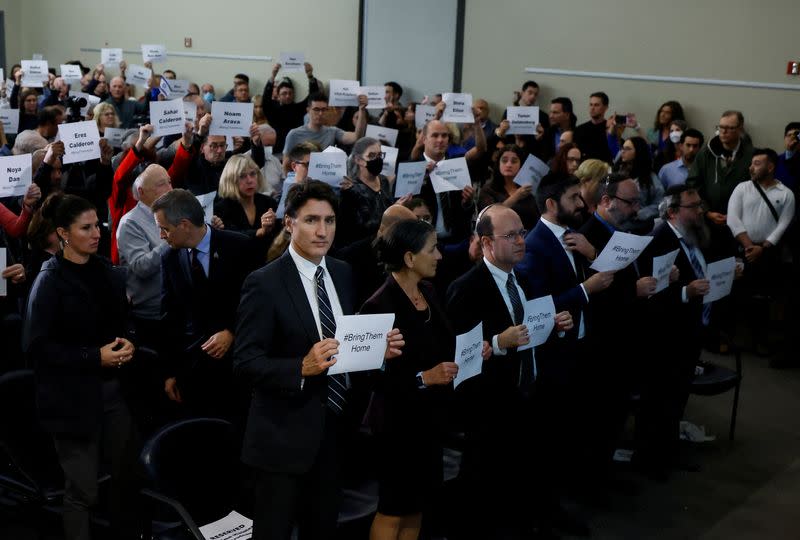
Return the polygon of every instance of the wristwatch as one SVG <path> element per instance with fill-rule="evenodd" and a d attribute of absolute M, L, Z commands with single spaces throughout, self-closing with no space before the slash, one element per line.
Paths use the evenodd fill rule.
<path fill-rule="evenodd" d="M 418 389 L 422 389 L 426 388 L 422 375 L 422 372 L 420 372 L 416 375 L 417 387 Z"/>

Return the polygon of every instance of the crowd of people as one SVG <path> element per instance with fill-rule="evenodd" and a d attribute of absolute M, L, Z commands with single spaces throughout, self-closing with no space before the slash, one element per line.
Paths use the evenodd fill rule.
<path fill-rule="evenodd" d="M 560 533 L 589 535 L 588 525 L 562 505 L 565 500 L 600 502 L 615 476 L 613 461 L 636 395 L 634 467 L 661 482 L 677 467 L 687 467 L 679 442 L 679 426 L 702 349 L 726 353 L 737 325 L 746 325 L 753 350 L 777 367 L 792 357 L 790 334 L 776 344 L 769 334 L 774 323 L 788 329 L 796 320 L 797 295 L 790 273 L 798 260 L 795 199 L 800 182 L 800 122 L 788 122 L 780 151 L 753 145 L 741 111 L 723 111 L 715 134 L 704 134 L 691 124 L 678 100 L 664 102 L 647 131 L 634 114 L 609 115 L 610 97 L 601 91 L 588 96 L 588 121 L 578 125 L 571 97 L 557 97 L 541 107 L 535 135 L 511 135 L 509 118 L 492 121 L 488 102 L 475 98 L 472 124 L 445 124 L 442 95 L 432 96 L 436 116 L 417 129 L 415 102 L 402 103 L 403 87 L 393 80 L 385 84 L 385 109 L 368 109 L 365 95 L 356 107 L 332 107 L 310 64 L 304 64 L 310 94 L 298 101 L 293 83 L 276 63 L 261 94 L 251 98 L 249 76 L 240 73 L 220 100 L 255 103 L 249 138 L 209 135 L 214 86 L 191 83 L 184 99 L 197 107 L 181 135 L 157 137 L 148 118 L 148 102 L 161 99 L 159 78 L 176 79 L 171 69 L 153 75 L 143 96 L 136 98 L 122 61 L 119 76 L 109 77 L 103 65 L 85 69 L 79 89 L 101 100 L 84 112 L 103 136 L 108 127 L 128 129 L 119 149 L 102 138 L 100 159 L 64 164 L 65 144 L 55 139 L 60 124 L 75 116 L 68 83 L 53 73 L 42 89 L 21 87 L 20 65 L 10 71 L 13 88 L 4 88 L 9 107 L 20 109 L 19 134 L 2 134 L 3 155 L 32 154 L 33 181 L 24 196 L 0 199 L 0 244 L 7 249 L 7 296 L 0 298 L 3 371 L 34 368 L 39 419 L 52 438 L 66 479 L 64 528 L 67 539 L 90 538 L 90 514 L 98 499 L 97 472 L 102 455 L 112 464 L 111 514 L 116 538 L 136 538 L 136 459 L 143 440 L 170 421 L 191 417 L 225 418 L 234 425 L 247 473 L 240 498 L 254 522 L 253 539 L 289 538 L 295 526 L 301 539 L 334 537 L 342 488 L 353 477 L 376 477 L 380 499 L 369 535 L 372 540 L 417 538 L 442 496 L 444 447 L 457 445 L 462 455 L 447 538 L 554 538 Z M 394 313 L 382 370 L 328 375 L 340 348 L 334 332 L 343 315 Z M 397 130 L 398 162 L 425 161 L 426 173 L 419 194 L 394 197 L 395 179 L 384 167 L 386 141 L 364 136 L 370 123 Z M 653 237 L 637 261 L 617 272 L 589 268 L 617 231 Z M 482 371 L 456 388 L 455 338 L 480 324 L 483 330 Z M 546 342 L 530 349 L 524 302 L 548 295 L 555 305 L 554 328 Z M 348 154 L 346 175 L 335 187 L 308 173 L 311 155 L 333 147 Z M 707 304 L 709 263 L 732 257 L 740 261 L 732 295 Z M 462 190 L 438 192 L 429 176 L 440 161 L 465 157 L 471 180 Z M 657 293 L 652 259 L 677 251 L 667 287 Z M 530 154 L 550 169 L 533 184 L 515 182 Z M 539 85 L 527 80 L 508 105 L 537 106 Z M 356 460 L 361 444 L 371 449 L 372 460 Z M 779 321 L 770 318 L 778 302 L 784 308 Z"/>

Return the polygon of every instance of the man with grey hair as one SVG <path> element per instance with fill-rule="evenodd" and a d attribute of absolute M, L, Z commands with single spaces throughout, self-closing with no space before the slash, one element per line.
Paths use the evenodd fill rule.
<path fill-rule="evenodd" d="M 264 152 L 264 165 L 260 168 L 265 180 L 265 187 L 262 193 L 277 199 L 281 196 L 283 184 L 285 176 L 282 163 L 280 159 L 274 155 L 273 151 L 277 136 L 276 130 L 268 124 L 260 124 L 258 127 Z M 252 150 L 248 150 L 247 155 L 251 154 Z"/>
<path fill-rule="evenodd" d="M 170 177 L 161 165 L 151 164 L 136 179 L 132 187 L 133 197 L 138 201 L 135 207 L 122 217 L 116 232 L 120 264 L 128 267 L 127 282 L 127 292 L 131 302 L 133 321 L 138 345 L 158 349 L 158 337 L 161 333 L 158 327 L 161 316 L 161 258 L 170 248 L 160 237 L 160 232 L 155 222 L 151 207 L 157 198 L 172 189 Z"/>
<path fill-rule="evenodd" d="M 246 409 L 242 399 L 246 392 L 235 392 L 231 372 L 231 351 L 236 323 L 236 315 L 242 284 L 248 273 L 256 267 L 250 239 L 239 233 L 214 229 L 204 222 L 204 211 L 196 197 L 185 189 L 174 189 L 160 196 L 151 207 L 162 238 L 171 248 L 162 256 L 162 332 L 170 337 L 164 348 L 170 364 L 166 366 L 165 392 L 171 400 L 185 403 L 191 414 L 223 417 L 241 425 Z"/>
<path fill-rule="evenodd" d="M 124 78 L 118 76 L 111 79 L 109 87 L 110 95 L 105 101 L 113 105 L 120 120 L 120 127 L 125 128 L 135 127 L 133 120 L 136 115 L 143 114 L 148 111 L 149 103 L 149 99 L 141 102 L 129 100 L 125 97 L 125 92 L 126 84 Z M 149 95 L 148 91 L 145 96 Z"/>

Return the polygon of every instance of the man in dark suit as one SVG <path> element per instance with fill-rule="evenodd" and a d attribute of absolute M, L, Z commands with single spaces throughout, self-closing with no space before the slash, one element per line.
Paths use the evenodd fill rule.
<path fill-rule="evenodd" d="M 668 188 L 662 210 L 663 221 L 652 233 L 653 239 L 640 257 L 639 267 L 643 275 L 653 275 L 653 258 L 678 250 L 674 271 L 675 277 L 670 286 L 646 301 L 647 318 L 653 340 L 667 332 L 675 338 L 669 340 L 669 346 L 652 348 L 642 392 L 642 413 L 637 425 L 637 434 L 641 442 L 634 459 L 644 470 L 662 477 L 676 463 L 679 439 L 679 425 L 689 394 L 689 389 L 702 348 L 704 327 L 708 325 L 709 304 L 703 304 L 703 296 L 709 292 L 709 283 L 705 275 L 707 263 L 720 259 L 722 254 L 712 248 L 709 229 L 703 215 L 705 207 L 696 189 L 681 185 Z"/>
<path fill-rule="evenodd" d="M 168 336 L 165 356 L 169 362 L 165 390 L 169 398 L 177 402 L 184 402 L 192 414 L 222 416 L 242 424 L 244 410 L 233 386 L 229 351 L 234 340 L 235 319 L 241 285 L 245 277 L 255 266 L 250 239 L 238 233 L 217 230 L 204 223 L 204 212 L 196 197 L 186 190 L 176 189 L 161 196 L 153 204 L 152 208 L 161 237 L 172 248 L 162 256 L 162 312 Z"/>
<path fill-rule="evenodd" d="M 592 382 L 586 390 L 595 406 L 590 410 L 594 416 L 592 424 L 596 431 L 590 439 L 597 446 L 593 453 L 595 472 L 602 475 L 606 472 L 628 414 L 630 398 L 636 383 L 636 371 L 642 363 L 637 360 L 651 348 L 640 346 L 645 324 L 640 299 L 649 297 L 655 289 L 656 281 L 653 277 L 640 277 L 636 261 L 616 272 L 612 284 L 605 290 L 597 293 L 592 299 L 593 334 L 607 341 L 625 331 L 625 344 L 616 344 L 612 341 L 596 342 L 592 352 L 593 361 L 586 363 L 588 380 Z M 638 184 L 624 174 L 612 174 L 600 183 L 600 199 L 596 211 L 580 230 L 599 254 L 616 231 L 625 229 L 634 219 L 640 207 Z"/>
<path fill-rule="evenodd" d="M 528 330 L 523 320 L 526 295 L 515 274 L 514 267 L 523 257 L 525 231 L 517 213 L 502 205 L 491 205 L 479 215 L 476 230 L 482 243 L 483 260 L 449 286 L 447 310 L 457 333 L 465 333 L 482 321 L 484 337 L 492 346 L 493 356 L 483 364 L 482 374 L 462 383 L 458 390 L 465 414 L 466 444 L 459 477 L 464 484 L 465 517 L 461 520 L 473 537 L 491 537 L 502 524 L 519 525 L 529 517 L 525 507 L 534 506 L 544 514 L 551 510 L 542 506 L 553 503 L 549 486 L 542 488 L 541 470 L 529 467 L 531 462 L 544 463 L 532 456 L 544 457 L 545 452 L 537 451 L 547 444 L 542 441 L 533 442 L 531 435 L 537 431 L 538 419 L 531 414 L 530 395 L 535 392 L 536 367 L 532 349 L 521 351 L 516 349 L 529 342 Z M 556 313 L 556 332 L 572 329 L 572 318 L 568 312 Z M 535 487 L 536 495 L 533 502 L 518 494 Z M 481 494 L 492 493 L 491 501 Z"/>
<path fill-rule="evenodd" d="M 301 540 L 333 538 L 338 515 L 340 453 L 337 442 L 346 423 L 348 401 L 351 395 L 345 375 L 328 375 L 326 370 L 336 362 L 339 342 L 334 339 L 336 318 L 354 313 L 355 289 L 351 269 L 347 264 L 326 256 L 335 235 L 338 201 L 331 188 L 322 182 L 310 181 L 292 188 L 287 195 L 285 226 L 291 237 L 290 246 L 282 257 L 251 274 L 245 282 L 238 314 L 237 338 L 234 357 L 234 372 L 254 389 L 243 445 L 242 460 L 254 468 L 256 484 L 253 540 L 290 538 L 293 523 L 297 522 Z M 389 356 L 400 354 L 393 341 L 398 335 L 390 331 Z"/>
<path fill-rule="evenodd" d="M 584 205 L 580 195 L 579 180 L 574 176 L 558 173 L 550 173 L 541 180 L 536 193 L 537 201 L 543 216 L 525 239 L 525 256 L 516 268 L 517 273 L 527 280 L 532 297 L 552 295 L 557 311 L 568 310 L 575 322 L 573 328 L 562 337 L 553 336 L 536 349 L 537 365 L 539 369 L 540 396 L 549 413 L 552 438 L 558 450 L 555 457 L 565 476 L 563 484 L 567 489 L 572 484 L 581 484 L 586 476 L 579 464 L 586 462 L 580 454 L 585 446 L 579 439 L 586 435 L 588 427 L 586 411 L 593 405 L 586 401 L 583 388 L 588 385 L 586 363 L 593 362 L 591 342 L 592 330 L 591 319 L 592 297 L 609 287 L 613 279 L 612 272 L 591 273 L 588 260 L 596 258 L 596 251 L 581 234 L 574 231 L 580 224 Z"/>

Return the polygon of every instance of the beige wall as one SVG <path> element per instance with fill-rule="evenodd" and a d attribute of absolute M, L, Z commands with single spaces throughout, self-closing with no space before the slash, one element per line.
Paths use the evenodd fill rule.
<path fill-rule="evenodd" d="M 585 120 L 589 92 L 604 89 L 611 97 L 612 110 L 637 113 L 642 124 L 649 128 L 659 104 L 671 98 L 683 103 L 690 122 L 709 136 L 723 108 L 739 108 L 745 113 L 747 127 L 756 143 L 781 146 L 783 125 L 790 119 L 800 119 L 800 92 L 534 75 L 523 73 L 528 66 L 581 70 L 790 83 L 800 85 L 800 79 L 784 75 L 787 60 L 799 58 L 796 0 L 774 0 L 757 4 L 749 0 L 672 0 L 668 2 L 633 0 L 561 0 L 557 2 L 522 0 L 466 0 L 463 89 L 490 101 L 495 119 L 511 101 L 511 92 L 530 77 L 542 86 L 541 104 L 546 107 L 551 98 L 563 94 L 573 99 L 580 122 Z M 108 0 L 99 12 L 94 0 L 0 0 L 0 8 L 6 11 L 7 53 L 8 63 L 41 51 L 53 66 L 77 57 L 91 66 L 99 61 L 99 54 L 79 52 L 81 47 L 113 46 L 136 50 L 142 42 L 163 43 L 171 50 L 214 53 L 277 56 L 281 50 L 304 50 L 320 79 L 355 78 L 357 57 L 358 0 L 235 1 L 236 11 L 224 8 L 197 10 L 184 1 L 142 0 L 130 1 Z M 164 65 L 176 70 L 180 78 L 216 84 L 218 95 L 230 88 L 233 73 L 241 71 L 251 74 L 253 94 L 260 92 L 270 66 L 262 62 L 172 58 Z M 404 26 L 388 37 L 399 44 L 413 32 Z M 194 47 L 183 49 L 183 37 L 193 37 Z M 141 58 L 129 54 L 128 62 L 139 62 Z"/>
<path fill-rule="evenodd" d="M 308 61 L 319 67 L 315 73 L 320 79 L 349 78 L 356 72 L 358 3 L 354 0 L 294 0 L 287 2 L 272 0 L 236 0 L 232 2 L 201 2 L 150 0 L 110 0 L 103 2 L 92 0 L 8 0 L 0 4 L 20 4 L 22 33 L 15 57 L 41 52 L 53 67 L 75 58 L 92 67 L 100 61 L 100 53 L 81 53 L 80 48 L 116 47 L 137 51 L 142 43 L 164 43 L 168 50 L 185 52 L 271 56 L 277 59 L 282 50 L 305 51 Z M 178 76 L 198 83 L 209 82 L 215 85 L 218 96 L 230 89 L 234 73 L 243 72 L 251 76 L 251 94 L 261 93 L 272 64 L 256 61 L 217 60 L 173 57 L 164 64 L 156 64 L 156 70 L 168 67 L 176 71 Z M 141 55 L 126 55 L 127 62 L 141 64 Z M 193 37 L 193 48 L 184 49 L 183 37 Z M 8 34 L 9 51 L 14 36 Z M 8 55 L 9 64 L 16 62 Z"/>
<path fill-rule="evenodd" d="M 587 119 L 588 94 L 601 89 L 611 96 L 611 110 L 636 113 L 644 127 L 651 127 L 657 108 L 663 102 L 675 98 L 685 107 L 689 122 L 709 136 L 719 119 L 719 113 L 726 108 L 743 110 L 747 128 L 756 143 L 782 149 L 784 124 L 789 120 L 800 120 L 800 91 L 753 90 L 749 89 L 525 74 L 523 68 L 530 67 L 787 83 L 800 84 L 800 78 L 785 75 L 786 61 L 800 57 L 797 19 L 800 12 L 796 0 L 773 0 L 765 3 L 748 0 L 672 0 L 665 2 L 650 0 L 562 0 L 555 2 L 520 0 L 466 1 L 463 89 L 490 101 L 494 118 L 501 116 L 503 108 L 511 103 L 511 92 L 529 78 L 537 81 L 543 89 L 538 103 L 546 108 L 551 98 L 562 95 L 572 97 L 580 123 Z"/>

